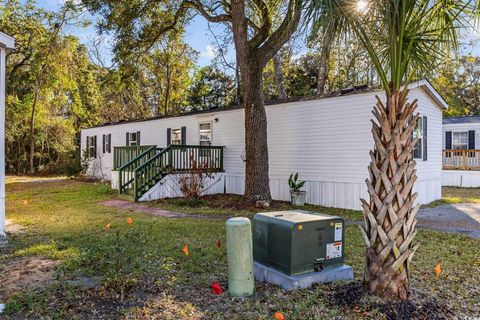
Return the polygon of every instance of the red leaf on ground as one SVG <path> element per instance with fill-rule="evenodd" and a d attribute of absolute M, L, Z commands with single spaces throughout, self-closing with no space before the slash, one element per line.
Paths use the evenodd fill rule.
<path fill-rule="evenodd" d="M 182 249 L 183 252 L 187 257 L 189 254 L 188 246 L 186 244 Z"/>
<path fill-rule="evenodd" d="M 434 271 L 437 278 L 439 277 L 442 272 L 441 265 L 440 263 L 437 263 L 434 268 Z"/>
<path fill-rule="evenodd" d="M 274 315 L 275 319 L 280 320 L 285 320 L 285 318 L 283 314 L 280 312 L 278 311 L 274 313 Z"/>
<path fill-rule="evenodd" d="M 133 224 L 133 219 L 130 217 L 127 218 L 127 222 L 129 225 Z"/>
<path fill-rule="evenodd" d="M 211 286 L 214 295 L 219 295 L 223 293 L 223 289 L 222 288 L 218 282 L 214 282 Z"/>
<path fill-rule="evenodd" d="M 106 230 L 109 230 L 111 226 L 111 223 L 108 223 L 105 227 Z"/>
<path fill-rule="evenodd" d="M 222 240 L 218 239 L 217 244 L 218 248 L 222 247 L 221 246 L 221 241 Z"/>

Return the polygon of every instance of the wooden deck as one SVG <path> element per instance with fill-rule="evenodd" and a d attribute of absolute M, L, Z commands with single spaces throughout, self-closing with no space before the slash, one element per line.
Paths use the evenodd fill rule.
<path fill-rule="evenodd" d="M 442 162 L 443 170 L 472 170 L 476 171 L 480 170 L 480 150 L 442 150 Z"/>
<path fill-rule="evenodd" d="M 114 170 L 118 171 L 118 183 L 119 193 L 132 197 L 136 201 L 152 187 L 166 176 L 170 174 L 201 172 L 215 173 L 224 171 L 223 166 L 223 146 L 176 145 L 171 145 L 165 148 L 159 148 L 155 146 L 114 147 Z"/>

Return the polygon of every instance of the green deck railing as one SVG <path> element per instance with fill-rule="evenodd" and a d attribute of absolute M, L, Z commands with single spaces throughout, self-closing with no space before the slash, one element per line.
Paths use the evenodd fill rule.
<path fill-rule="evenodd" d="M 120 193 L 124 193 L 126 189 L 133 188 L 134 176 L 134 170 L 143 164 L 153 157 L 163 149 L 157 148 L 156 146 L 152 146 L 141 153 L 136 157 L 122 166 L 122 167 L 118 168 L 118 185 Z"/>
<path fill-rule="evenodd" d="M 223 164 L 223 146 L 172 145 L 171 145 L 164 149 L 154 148 L 147 149 L 137 157 L 122 167 L 119 171 L 119 192 L 132 195 L 136 201 L 159 181 L 163 179 L 166 175 L 176 173 L 185 173 L 197 171 L 204 171 L 212 173 L 224 171 Z"/>
<path fill-rule="evenodd" d="M 152 145 L 147 145 L 143 146 L 126 146 L 114 147 L 113 166 L 113 171 L 118 169 L 137 157 L 141 154 L 148 149 L 152 147 L 157 147 Z"/>

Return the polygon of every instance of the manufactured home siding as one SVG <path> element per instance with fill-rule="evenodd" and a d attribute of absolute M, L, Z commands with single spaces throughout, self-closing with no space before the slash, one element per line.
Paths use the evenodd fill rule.
<path fill-rule="evenodd" d="M 462 170 L 443 170 L 442 175 L 442 186 L 468 187 L 480 187 L 480 171 Z M 447 123 L 443 124 L 442 141 L 442 145 L 443 149 L 451 149 L 447 148 L 446 137 L 446 132 L 465 132 L 474 131 L 474 145 L 476 150 L 480 149 L 480 121 L 476 122 L 467 122 L 460 123 Z M 470 144 L 470 141 L 467 142 Z"/>
<path fill-rule="evenodd" d="M 447 123 L 443 125 L 442 144 L 443 148 L 446 149 L 446 133 L 447 131 L 456 132 L 460 131 L 467 132 L 473 130 L 475 131 L 475 149 L 480 149 L 480 122 L 476 122 L 478 123 Z"/>
<path fill-rule="evenodd" d="M 365 182 L 369 160 L 369 151 L 373 146 L 371 130 L 372 109 L 376 93 L 370 92 L 347 96 L 267 106 L 269 161 L 271 192 L 274 199 L 289 200 L 288 176 L 293 172 L 299 172 L 300 178 L 306 180 L 307 202 L 327 206 L 360 209 L 359 197 L 368 198 Z M 151 145 L 166 146 L 168 128 L 175 129 L 186 126 L 186 144 L 199 144 L 199 123 L 210 122 L 212 126 L 212 145 L 224 146 L 224 163 L 225 173 L 217 176 L 217 181 L 210 191 L 242 194 L 244 190 L 244 163 L 242 159 L 244 152 L 244 110 L 239 108 L 231 110 L 113 125 L 82 130 L 82 144 L 88 135 L 112 134 L 112 146 L 125 146 L 125 132 L 141 131 L 142 145 Z M 419 200 L 422 204 L 441 198 L 441 133 L 442 111 L 420 88 L 411 90 L 411 97 L 418 99 L 420 114 L 428 118 L 428 161 L 418 160 L 418 177 L 417 190 L 422 191 Z M 177 195 L 171 182 L 166 180 L 147 193 L 143 198 L 145 200 Z M 115 180 L 115 176 L 110 177 L 113 152 L 101 158 L 105 178 Z"/>

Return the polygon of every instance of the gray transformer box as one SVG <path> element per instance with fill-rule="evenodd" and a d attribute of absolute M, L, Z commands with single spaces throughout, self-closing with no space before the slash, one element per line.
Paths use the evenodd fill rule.
<path fill-rule="evenodd" d="M 277 270 L 290 276 L 319 271 L 344 265 L 344 220 L 339 217 L 299 210 L 293 211 L 285 211 L 262 213 L 256 214 L 254 218 L 253 251 L 254 261 Z"/>

